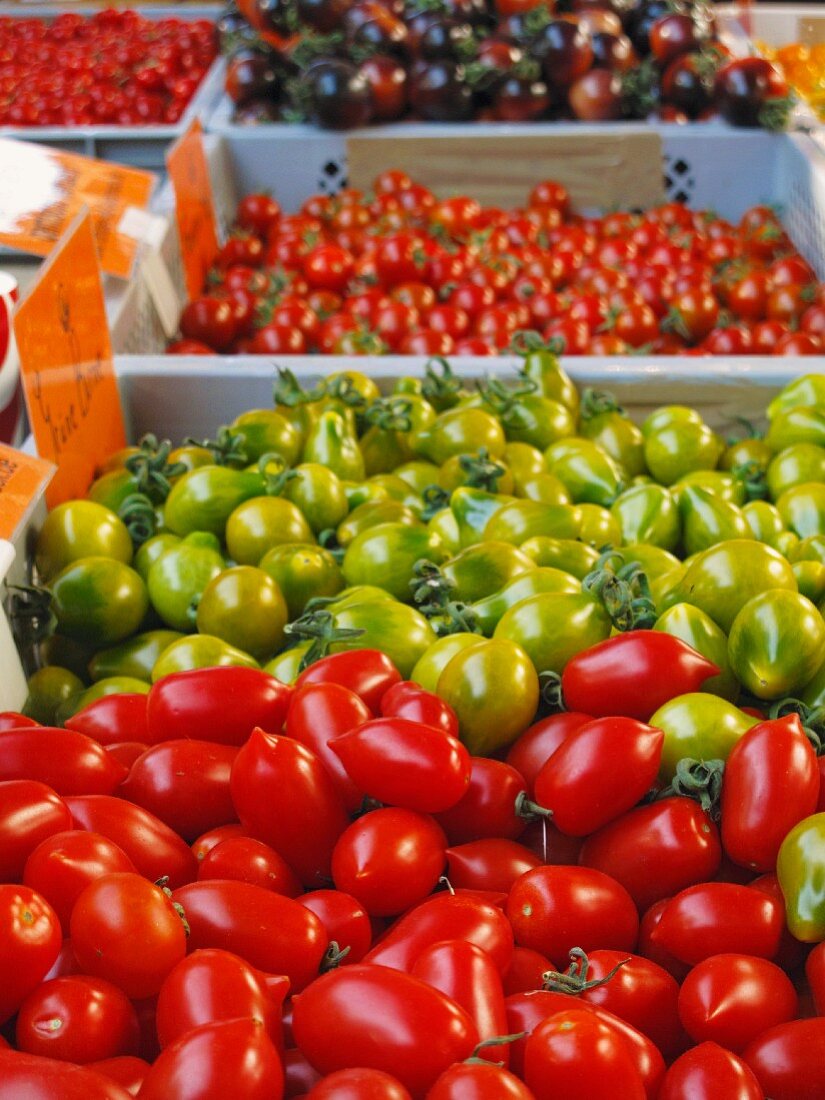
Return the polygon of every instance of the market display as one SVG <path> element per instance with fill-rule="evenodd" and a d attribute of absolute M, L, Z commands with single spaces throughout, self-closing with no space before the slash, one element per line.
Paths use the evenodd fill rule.
<path fill-rule="evenodd" d="M 551 352 L 532 351 L 517 378 L 469 388 L 441 361 L 383 394 L 366 374 L 340 371 L 307 389 L 282 369 L 271 408 L 250 410 L 206 440 L 169 444 L 150 438 L 111 457 L 85 497 L 51 510 L 35 542 L 36 588 L 18 591 L 14 618 L 21 644 L 38 654 L 23 713 L 0 714 L 0 954 L 7 979 L 0 995 L 0 1097 L 37 1083 L 42 1095 L 217 1100 L 219 1095 L 404 1100 L 603 1098 L 800 1100 L 825 1094 L 823 822 L 821 707 L 825 698 L 825 383 L 816 373 L 794 380 L 767 405 L 765 433 L 744 427 L 728 442 L 688 406 L 660 406 L 637 426 L 606 393 L 578 391 Z"/>
<path fill-rule="evenodd" d="M 406 119 L 462 123 L 473 119 L 517 122 L 558 119 L 601 121 L 652 117 L 681 122 L 718 116 L 735 125 L 780 129 L 787 123 L 792 101 L 780 72 L 763 57 L 734 58 L 716 33 L 712 5 L 694 0 L 654 0 L 548 3 L 543 0 L 445 0 L 436 4 L 406 0 L 360 0 L 355 4 L 324 0 L 273 0 L 260 4 L 247 0 L 230 9 L 220 24 L 228 64 L 226 87 L 240 122 L 307 121 L 335 130 Z"/>
<path fill-rule="evenodd" d="M 177 123 L 218 53 L 215 25 L 207 20 L 185 21 L 174 17 L 152 21 L 131 10 L 103 10 L 90 16 L 66 11 L 49 22 L 39 18 L 0 17 L 0 125 L 19 127 L 110 125 L 133 126 Z"/>
<path fill-rule="evenodd" d="M 825 44 L 810 45 L 802 43 L 796 43 L 774 48 L 763 42 L 758 42 L 757 47 L 760 54 L 777 66 L 783 74 L 790 88 L 812 107 L 820 119 L 825 118 Z"/>
<path fill-rule="evenodd" d="M 536 184 L 522 209 L 485 208 L 469 194 L 440 198 L 399 171 L 387 170 L 375 180 L 372 196 L 352 190 L 309 197 L 298 214 L 283 214 L 275 198 L 255 193 L 240 201 L 234 228 L 219 253 L 205 292 L 185 307 L 171 352 L 182 354 L 493 355 L 543 344 L 564 355 L 815 355 L 823 352 L 825 289 L 791 243 L 774 208 L 751 207 L 735 225 L 713 213 L 670 202 L 641 214 L 619 212 L 588 218 L 575 213 L 565 187 L 549 180 Z"/>

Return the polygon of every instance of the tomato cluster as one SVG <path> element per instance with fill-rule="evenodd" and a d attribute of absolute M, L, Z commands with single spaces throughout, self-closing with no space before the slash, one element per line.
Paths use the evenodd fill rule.
<path fill-rule="evenodd" d="M 529 338 L 565 355 L 691 354 L 700 355 L 820 355 L 825 324 L 825 290 L 790 241 L 773 209 L 751 207 L 736 225 L 712 213 L 671 202 L 642 214 L 616 213 L 587 218 L 573 212 L 566 188 L 550 180 L 536 185 L 522 210 L 485 207 L 467 195 L 442 200 L 398 170 L 377 177 L 372 197 L 351 189 L 334 196 L 314 195 L 296 215 L 283 214 L 274 198 L 249 194 L 239 205 L 236 228 L 222 247 L 205 293 L 185 306 L 180 325 L 182 337 L 169 348 L 176 353 L 333 354 L 489 355 L 502 353 Z"/>
<path fill-rule="evenodd" d="M 0 714 L 0 957 L 5 975 L 0 1002 L 0 1095 L 97 1100 L 219 1100 L 228 1093 L 249 1100 L 468 1100 L 626 1100 L 797 1100 L 825 1093 L 825 929 L 821 847 L 825 829 L 823 769 L 797 716 L 744 715 L 720 780 L 700 783 L 696 760 L 667 761 L 685 748 L 672 709 L 715 697 L 698 694 L 720 668 L 667 632 L 642 630 L 615 636 L 569 660 L 560 687 L 571 710 L 523 720 L 504 756 L 473 755 L 467 745 L 467 699 L 452 708 L 441 675 L 437 694 L 406 680 L 383 652 L 367 649 L 338 653 L 311 664 L 291 687 L 254 667 L 205 668 L 165 676 L 147 694 L 115 694 L 91 703 L 59 727 L 42 726 L 19 713 Z M 804 972 L 813 1003 L 802 1007 L 797 989 Z M 722 744 L 717 722 L 706 722 L 708 743 Z"/>
<path fill-rule="evenodd" d="M 241 122 L 310 120 L 327 128 L 344 129 L 406 117 L 452 123 L 474 119 L 514 122 L 571 118 L 594 121 L 653 116 L 679 122 L 719 115 L 735 125 L 784 127 L 791 103 L 781 74 L 763 57 L 732 59 L 716 35 L 711 7 L 697 0 L 463 0 L 239 0 L 238 11 L 226 15 L 220 24 L 229 58 L 226 86 Z"/>
<path fill-rule="evenodd" d="M 760 41 L 757 45 L 760 54 L 776 65 L 792 89 L 807 101 L 820 118 L 825 118 L 825 45 L 818 43 L 813 44 L 791 43 L 774 48 Z"/>
<path fill-rule="evenodd" d="M 217 38 L 214 24 L 204 20 L 188 21 L 173 18 L 151 21 L 130 10 L 104 10 L 90 16 L 64 11 L 50 22 L 32 18 L 6 17 L 0 19 L 0 124 L 22 127 L 116 124 L 128 126 L 177 123 L 217 54 Z"/>

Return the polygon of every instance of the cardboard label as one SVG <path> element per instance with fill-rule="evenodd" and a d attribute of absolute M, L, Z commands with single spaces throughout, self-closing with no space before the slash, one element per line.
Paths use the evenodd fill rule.
<path fill-rule="evenodd" d="M 26 454 L 0 443 L 0 538 L 11 540 L 35 503 L 42 488 L 49 482 L 55 471 L 54 464 Z"/>
<path fill-rule="evenodd" d="M 46 493 L 49 506 L 84 494 L 104 458 L 126 445 L 123 417 L 114 369 L 100 273 L 89 211 L 84 211 L 73 223 L 39 273 L 37 281 L 16 310 L 14 322 L 27 408 L 39 455 L 54 462 L 58 470 Z"/>
<path fill-rule="evenodd" d="M 0 139 L 0 244 L 42 256 L 48 255 L 82 208 L 87 207 L 90 211 L 102 269 L 109 274 L 125 278 L 130 274 L 141 242 L 118 230 L 125 211 L 130 207 L 145 208 L 151 196 L 156 177 L 150 172 L 118 165 L 32 143 Z"/>
<path fill-rule="evenodd" d="M 807 15 L 800 18 L 800 40 L 803 44 L 811 46 L 825 44 L 825 15 L 821 16 Z"/>
<path fill-rule="evenodd" d="M 181 138 L 173 145 L 166 157 L 168 171 L 175 191 L 176 213 L 187 290 L 190 298 L 200 294 L 219 248 L 214 201 L 200 122 L 196 118 Z"/>

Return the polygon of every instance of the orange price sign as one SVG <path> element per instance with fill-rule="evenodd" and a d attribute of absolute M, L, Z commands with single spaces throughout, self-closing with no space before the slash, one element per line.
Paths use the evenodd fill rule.
<path fill-rule="evenodd" d="M 177 222 L 188 296 L 195 297 L 201 293 L 219 248 L 216 226 L 215 208 L 200 122 L 196 119 L 166 155 L 167 167 L 175 192 Z"/>
<path fill-rule="evenodd" d="M 11 540 L 19 527 L 35 504 L 43 487 L 51 480 L 55 469 L 52 463 L 23 453 L 0 443 L 0 538 Z"/>
<path fill-rule="evenodd" d="M 141 242 L 118 228 L 128 211 L 146 209 L 157 177 L 150 172 L 109 163 L 31 143 L 0 139 L 0 243 L 41 256 L 47 256 L 84 206 L 90 210 L 101 266 L 106 273 L 125 278 L 130 275 Z"/>
<path fill-rule="evenodd" d="M 100 273 L 89 211 L 78 216 L 42 268 L 34 286 L 15 311 L 14 326 L 28 412 L 39 454 L 55 463 L 58 470 L 46 493 L 49 506 L 85 493 L 100 463 L 110 454 L 126 445 L 123 417 L 114 369 Z"/>

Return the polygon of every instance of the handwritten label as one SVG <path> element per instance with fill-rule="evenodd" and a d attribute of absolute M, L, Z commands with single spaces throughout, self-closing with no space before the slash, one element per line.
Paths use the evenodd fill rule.
<path fill-rule="evenodd" d="M 13 539 L 18 529 L 36 503 L 42 490 L 54 474 L 55 468 L 51 463 L 0 444 L 0 538 Z"/>
<path fill-rule="evenodd" d="M 167 168 L 175 191 L 176 215 L 187 290 L 190 298 L 201 294 L 219 247 L 216 226 L 215 208 L 200 122 L 195 119 L 186 132 L 173 146 L 167 154 Z"/>
<path fill-rule="evenodd" d="M 14 321 L 27 408 L 39 454 L 57 464 L 57 472 L 46 493 L 49 505 L 84 494 L 106 456 L 126 445 L 123 417 L 114 369 L 100 275 L 90 214 L 87 210 L 77 217 L 42 269 L 33 288 L 17 308 Z"/>
<path fill-rule="evenodd" d="M 118 230 L 124 211 L 131 207 L 145 208 L 148 204 L 156 178 L 152 173 L 50 148 L 39 144 L 0 139 L 0 244 L 42 256 L 48 255 L 82 208 L 87 207 L 90 211 L 102 269 L 107 273 L 124 278 L 130 275 L 140 242 Z"/>

